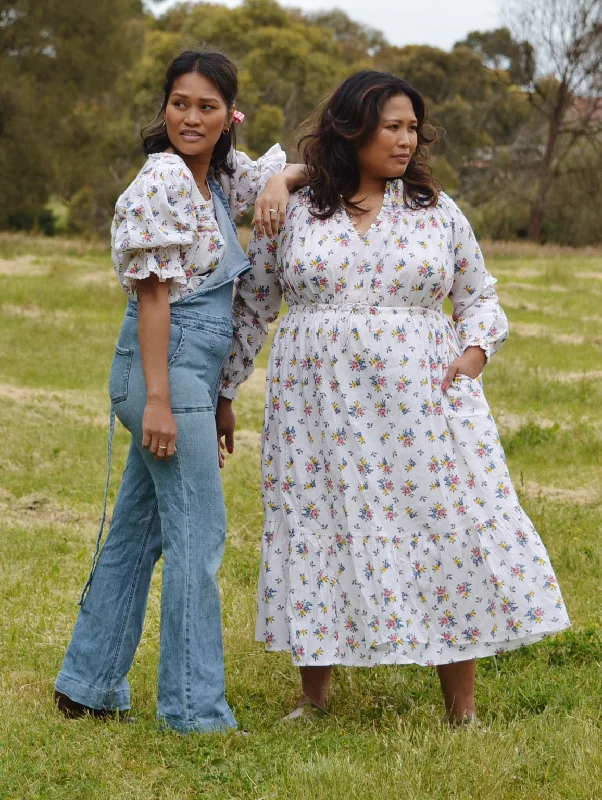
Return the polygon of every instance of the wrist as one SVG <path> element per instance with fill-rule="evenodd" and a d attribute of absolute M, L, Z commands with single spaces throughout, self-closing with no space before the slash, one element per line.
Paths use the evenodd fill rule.
<path fill-rule="evenodd" d="M 465 353 L 479 363 L 480 363 L 483 368 L 487 362 L 487 356 L 484 350 L 480 346 L 474 345 L 466 348 Z"/>
<path fill-rule="evenodd" d="M 147 401 L 146 405 L 151 406 L 171 409 L 169 393 L 166 394 L 161 392 L 148 392 L 147 395 Z"/>
<path fill-rule="evenodd" d="M 301 165 L 295 164 L 286 165 L 283 171 L 280 175 L 283 179 L 287 189 L 291 192 L 307 183 L 307 176 Z"/>

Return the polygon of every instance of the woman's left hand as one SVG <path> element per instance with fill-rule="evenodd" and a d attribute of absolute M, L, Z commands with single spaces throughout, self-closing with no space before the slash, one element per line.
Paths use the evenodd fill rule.
<path fill-rule="evenodd" d="M 442 390 L 445 391 L 452 383 L 457 374 L 462 374 L 472 378 L 476 378 L 482 373 L 487 361 L 485 353 L 481 347 L 475 346 L 469 346 L 463 354 L 455 359 L 450 363 L 442 383 Z"/>
<path fill-rule="evenodd" d="M 216 414 L 216 424 L 218 444 L 218 456 L 220 469 L 224 467 L 225 463 L 225 457 L 224 450 L 231 454 L 234 452 L 234 434 L 236 422 L 236 416 L 232 406 L 232 400 L 221 396 L 218 399 Z"/>
<path fill-rule="evenodd" d="M 255 227 L 259 239 L 265 234 L 271 238 L 276 236 L 280 228 L 284 225 L 289 197 L 288 178 L 284 173 L 278 173 L 269 178 L 264 188 L 257 197 L 252 225 Z"/>

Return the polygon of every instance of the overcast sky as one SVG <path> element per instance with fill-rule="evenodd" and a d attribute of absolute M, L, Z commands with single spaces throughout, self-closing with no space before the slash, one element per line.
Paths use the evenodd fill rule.
<path fill-rule="evenodd" d="M 455 42 L 464 38 L 470 30 L 491 30 L 501 25 L 499 13 L 504 0 L 331 0 L 287 0 L 281 5 L 300 8 L 306 13 L 338 7 L 353 19 L 382 31 L 390 42 L 397 45 L 416 44 L 427 44 L 449 50 Z M 159 12 L 174 4 L 177 0 L 167 0 L 155 3 L 155 9 Z M 239 4 L 238 0 L 222 0 L 223 4 L 233 8 Z"/>

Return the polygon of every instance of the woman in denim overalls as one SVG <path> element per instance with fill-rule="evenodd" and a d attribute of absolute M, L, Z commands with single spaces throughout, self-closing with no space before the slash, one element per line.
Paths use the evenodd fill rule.
<path fill-rule="evenodd" d="M 115 414 L 133 436 L 109 534 L 96 564 L 102 533 L 101 525 L 92 572 L 82 595 L 80 613 L 54 691 L 60 709 L 70 717 L 88 713 L 106 718 L 131 707 L 127 675 L 141 636 L 152 570 L 163 553 L 158 716 L 167 726 L 182 731 L 208 731 L 237 727 L 225 697 L 219 589 L 216 576 L 222 559 L 226 524 L 220 477 L 222 435 L 231 451 L 234 422 L 229 400 L 218 401 L 222 365 L 232 346 L 232 296 L 234 279 L 249 268 L 230 215 L 230 205 L 240 212 L 254 199 L 266 177 L 284 168 L 284 153 L 276 146 L 256 163 L 232 150 L 237 84 L 236 67 L 223 53 L 185 52 L 167 70 L 164 101 L 156 124 L 143 139 L 149 161 L 118 201 L 113 226 L 113 257 L 118 277 L 130 295 L 110 374 L 111 426 L 109 461 Z M 299 178 L 298 170 L 291 168 L 264 193 L 266 231 L 286 207 L 287 185 Z"/>

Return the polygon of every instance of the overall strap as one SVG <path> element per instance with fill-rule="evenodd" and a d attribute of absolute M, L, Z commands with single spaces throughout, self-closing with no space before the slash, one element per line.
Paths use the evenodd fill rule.
<path fill-rule="evenodd" d="M 214 197 L 218 199 L 224 207 L 226 211 L 235 234 L 237 233 L 237 228 L 232 216 L 229 203 L 221 185 L 214 176 L 208 178 L 208 182 Z"/>
<path fill-rule="evenodd" d="M 95 550 L 92 561 L 92 566 L 91 571 L 82 592 L 78 605 L 83 606 L 93 578 L 97 563 L 106 516 L 111 468 L 112 452 L 112 447 L 115 425 L 115 413 L 114 408 L 111 404 L 109 434 L 107 449 L 107 473 L 105 487 L 103 509 L 100 526 L 97 537 Z"/>

